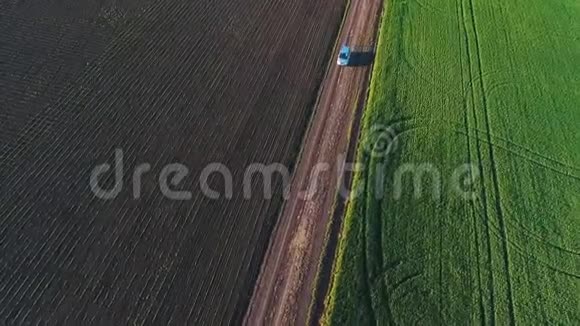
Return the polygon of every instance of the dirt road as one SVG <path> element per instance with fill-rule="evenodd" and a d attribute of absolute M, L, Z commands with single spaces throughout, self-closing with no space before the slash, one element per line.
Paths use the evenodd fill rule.
<path fill-rule="evenodd" d="M 370 67 L 339 67 L 333 62 L 325 76 L 314 115 L 303 145 L 301 156 L 293 178 L 290 198 L 286 202 L 274 232 L 244 321 L 246 325 L 306 325 L 313 296 L 313 288 L 315 284 L 318 266 L 325 247 L 325 235 L 343 177 L 343 162 L 349 149 L 349 143 L 355 119 L 359 118 L 356 113 L 358 100 L 365 96 Z M 341 32 L 338 44 L 365 45 L 373 44 L 382 6 L 383 0 L 351 0 Z M 310 195 L 304 196 L 307 189 L 314 190 Z M 338 48 L 331 59 L 335 62 Z"/>

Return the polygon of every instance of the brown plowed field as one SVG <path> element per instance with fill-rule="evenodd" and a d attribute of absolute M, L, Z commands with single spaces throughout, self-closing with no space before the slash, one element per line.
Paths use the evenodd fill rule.
<path fill-rule="evenodd" d="M 0 324 L 187 324 L 210 325 L 235 323 L 241 321 L 282 202 L 282 181 L 276 178 L 274 198 L 267 200 L 261 194 L 262 184 L 254 183 L 254 196 L 244 200 L 241 183 L 245 168 L 251 163 L 281 163 L 291 167 L 296 158 L 345 5 L 343 0 L 224 0 L 22 1 L 0 2 Z M 124 150 L 124 188 L 117 198 L 106 202 L 94 197 L 89 186 L 90 173 L 96 165 L 112 161 L 115 148 Z M 200 192 L 196 178 L 209 162 L 221 162 L 232 171 L 235 186 L 232 199 L 209 199 Z M 192 200 L 178 201 L 166 199 L 158 189 L 157 177 L 164 165 L 179 162 L 189 167 L 189 176 L 178 187 L 194 191 Z M 135 165 L 149 162 L 153 169 L 143 177 L 142 197 L 133 200 L 131 178 Z M 218 177 L 213 184 L 222 185 Z"/>

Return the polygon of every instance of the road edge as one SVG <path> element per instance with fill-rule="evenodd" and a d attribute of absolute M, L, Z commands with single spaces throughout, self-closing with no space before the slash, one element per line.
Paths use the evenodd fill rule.
<path fill-rule="evenodd" d="M 331 60 L 338 54 L 340 43 L 340 36 L 342 32 L 349 12 L 351 8 L 352 0 L 347 0 L 342 9 L 342 18 L 340 23 L 333 36 L 335 40 L 334 44 L 331 49 L 327 52 L 326 57 L 323 61 L 327 62 L 324 72 L 320 80 L 316 94 L 310 106 L 311 110 L 307 125 L 303 133 L 294 165 L 294 169 L 291 173 L 290 184 L 294 184 L 297 168 L 303 158 L 306 139 L 312 128 L 323 92 L 326 87 L 325 82 L 331 70 L 332 65 L 335 61 Z M 262 258 L 257 276 L 252 287 L 252 291 L 249 295 L 249 299 L 242 307 L 243 316 L 242 319 L 242 325 L 249 325 L 247 319 L 254 302 L 254 297 L 264 276 L 263 276 L 267 259 L 272 253 L 275 238 L 274 236 L 279 230 L 281 223 L 282 216 L 286 207 L 287 201 L 283 201 L 283 204 L 280 206 L 275 223 L 268 240 L 267 248 Z"/>

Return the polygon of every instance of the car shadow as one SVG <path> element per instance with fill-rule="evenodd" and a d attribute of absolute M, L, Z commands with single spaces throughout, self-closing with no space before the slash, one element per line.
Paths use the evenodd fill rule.
<path fill-rule="evenodd" d="M 370 65 L 374 62 L 375 52 L 373 51 L 368 51 L 360 52 L 362 51 L 358 51 L 356 52 L 352 52 L 350 55 L 349 66 L 365 66 Z"/>

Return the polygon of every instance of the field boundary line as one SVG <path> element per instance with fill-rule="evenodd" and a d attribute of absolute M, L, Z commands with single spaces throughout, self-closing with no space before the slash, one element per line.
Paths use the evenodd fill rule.
<path fill-rule="evenodd" d="M 323 250 L 322 254 L 319 260 L 318 272 L 316 278 L 318 283 L 323 267 L 324 261 L 327 260 L 328 275 L 323 277 L 328 278 L 324 293 L 318 293 L 319 298 L 313 296 L 318 303 L 312 301 L 319 306 L 320 311 L 309 311 L 308 323 L 312 325 L 316 325 L 320 324 L 324 317 L 324 312 L 329 303 L 328 299 L 334 283 L 334 267 L 339 254 L 339 246 L 341 239 L 342 229 L 344 224 L 348 206 L 351 202 L 348 198 L 340 203 L 340 197 L 338 192 L 335 196 L 331 212 L 331 218 L 327 226 Z M 355 103 L 355 109 L 353 115 L 353 121 L 348 132 L 348 140 L 347 156 L 356 159 L 362 130 L 363 120 L 363 116 L 367 106 L 371 86 L 374 64 L 373 62 L 371 69 L 367 73 L 364 90 L 358 93 Z M 383 21 L 387 1 L 381 0 L 379 9 L 377 13 L 377 24 L 370 36 L 373 44 L 377 43 Z M 354 186 L 354 174 L 351 170 L 346 176 L 344 172 L 339 176 L 341 185 L 346 179 L 350 187 Z M 312 292 L 318 291 L 319 284 L 315 284 Z M 349 5 L 351 5 L 351 0 L 349 0 Z M 329 243 L 332 239 L 333 243 Z"/>
<path fill-rule="evenodd" d="M 345 204 L 342 221 L 338 236 L 337 246 L 334 255 L 332 270 L 328 291 L 326 295 L 323 312 L 319 320 L 319 325 L 329 325 L 335 311 L 336 297 L 333 293 L 336 291 L 336 284 L 340 283 L 340 280 L 343 276 L 343 271 L 340 267 L 343 263 L 346 247 L 346 242 L 350 234 L 357 231 L 352 229 L 352 221 L 356 202 L 349 198 Z M 381 5 L 379 22 L 376 29 L 375 42 L 375 60 L 369 75 L 369 82 L 365 99 L 365 104 L 361 113 L 358 139 L 354 155 L 356 162 L 364 161 L 364 157 L 362 149 L 359 145 L 364 141 L 363 134 L 365 127 L 368 123 L 369 105 L 373 93 L 372 91 L 375 77 L 380 65 L 376 64 L 381 46 L 382 40 L 381 36 L 385 27 L 385 21 L 390 11 L 389 0 L 381 0 Z M 351 189 L 362 183 L 366 183 L 363 172 L 352 173 Z M 361 228 L 365 228 L 365 221 L 362 221 Z M 373 310 L 372 303 L 372 299 L 369 297 L 371 301 L 369 308 Z M 369 279 L 365 276 L 367 287 Z M 368 296 L 361 293 L 359 296 Z M 363 256 L 367 254 L 363 251 Z M 366 239 L 362 239 L 364 243 Z"/>
<path fill-rule="evenodd" d="M 322 94 L 326 86 L 324 82 L 329 75 L 333 61 L 331 58 L 338 53 L 339 45 L 339 36 L 343 29 L 347 15 L 350 9 L 351 0 L 349 0 L 343 9 L 343 17 L 341 22 L 336 31 L 335 42 L 332 49 L 327 55 L 327 63 L 324 74 L 321 78 L 317 92 L 311 107 L 312 110 L 308 119 L 308 123 L 303 133 L 302 139 L 300 141 L 300 149 L 296 157 L 293 171 L 291 173 L 290 184 L 293 185 L 296 180 L 296 173 L 299 165 L 303 158 L 305 148 L 304 143 L 306 138 L 311 131 L 318 109 Z M 276 221 L 269 238 L 267 250 L 265 252 L 259 269 L 258 276 L 255 281 L 248 305 L 245 309 L 243 320 L 243 324 L 246 324 L 248 315 L 252 307 L 254 296 L 258 289 L 265 272 L 267 259 L 272 253 L 275 238 L 274 235 L 279 232 L 282 225 L 282 218 L 288 202 L 284 200 L 278 212 Z"/>

